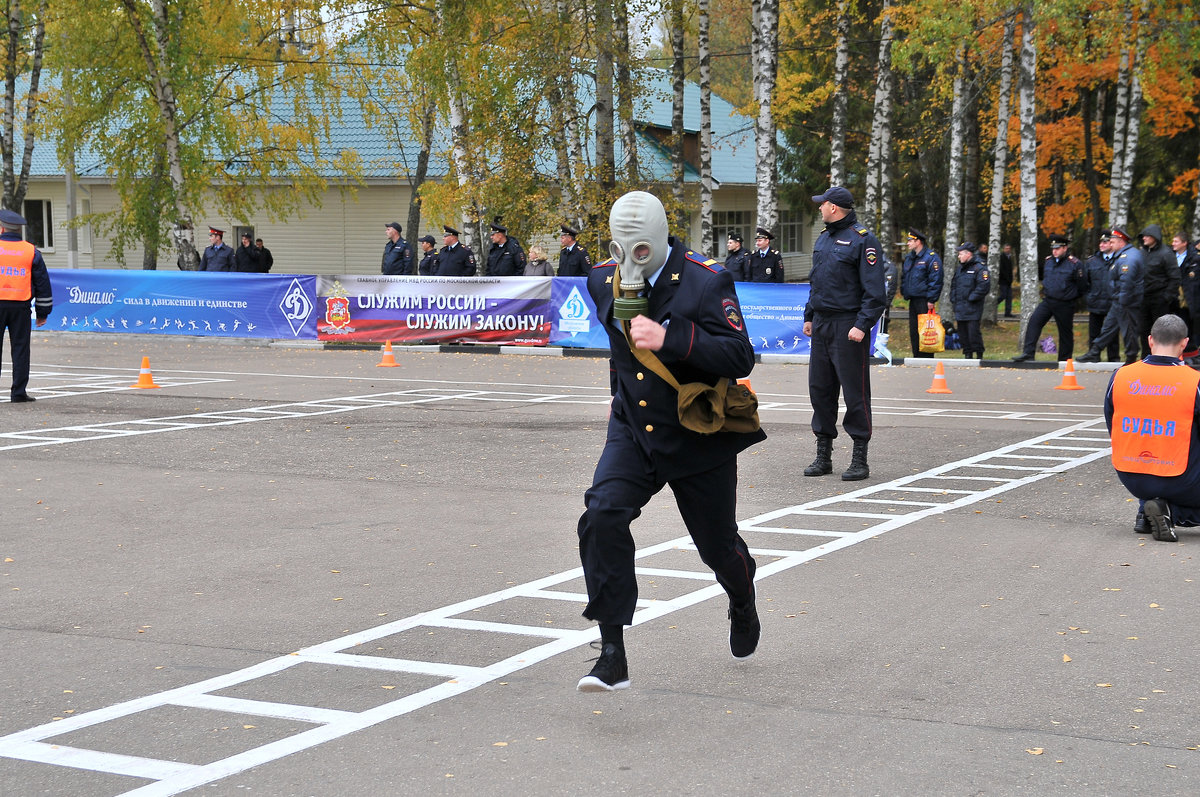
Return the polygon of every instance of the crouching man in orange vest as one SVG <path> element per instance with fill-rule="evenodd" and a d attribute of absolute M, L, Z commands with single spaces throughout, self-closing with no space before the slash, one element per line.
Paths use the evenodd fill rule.
<path fill-rule="evenodd" d="M 1156 540 L 1177 542 L 1176 527 L 1200 526 L 1200 373 L 1185 365 L 1180 357 L 1188 343 L 1188 327 L 1180 317 L 1169 313 L 1156 319 L 1149 334 L 1150 355 L 1143 360 L 1120 368 L 1113 374 L 1105 399 L 1105 416 L 1112 440 L 1112 461 L 1121 482 L 1141 503 L 1134 530 L 1140 533 L 1152 533 Z"/>
<path fill-rule="evenodd" d="M 0 211 L 0 348 L 6 329 L 9 336 L 12 359 L 12 374 L 11 399 L 12 403 L 31 402 L 36 400 L 26 392 L 29 377 L 31 325 L 30 301 L 34 300 L 38 327 L 43 326 L 52 308 L 51 284 L 42 256 L 34 246 L 21 238 L 21 229 L 27 221 L 15 211 L 4 209 Z"/>

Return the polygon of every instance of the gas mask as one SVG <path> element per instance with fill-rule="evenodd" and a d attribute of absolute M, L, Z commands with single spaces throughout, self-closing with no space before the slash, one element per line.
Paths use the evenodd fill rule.
<path fill-rule="evenodd" d="M 619 287 L 621 295 L 614 300 L 614 317 L 623 320 L 629 320 L 648 311 L 647 297 L 637 295 L 647 289 L 647 279 L 664 265 L 669 251 L 668 240 L 668 223 L 664 207 L 658 198 L 648 192 L 632 191 L 618 198 L 610 210 L 610 236 L 609 252 L 618 265 L 620 273 Z"/>

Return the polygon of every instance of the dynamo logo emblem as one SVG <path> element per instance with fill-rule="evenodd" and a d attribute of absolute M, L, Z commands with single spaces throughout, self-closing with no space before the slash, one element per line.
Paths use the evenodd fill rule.
<path fill-rule="evenodd" d="M 304 327 L 305 323 L 313 311 L 314 305 L 308 297 L 298 279 L 294 279 L 280 303 L 279 308 L 293 331 L 294 336 L 298 336 Z"/>
<path fill-rule="evenodd" d="M 568 332 L 572 334 L 585 333 L 590 329 L 590 320 L 591 312 L 587 304 L 582 297 L 577 286 L 573 286 L 566 300 L 562 304 L 559 311 L 559 329 L 563 332 Z"/>

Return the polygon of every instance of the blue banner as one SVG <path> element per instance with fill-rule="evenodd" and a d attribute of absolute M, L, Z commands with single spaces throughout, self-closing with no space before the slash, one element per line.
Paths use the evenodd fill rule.
<path fill-rule="evenodd" d="M 49 269 L 55 305 L 45 329 L 77 331 L 316 340 L 317 336 L 316 276 L 271 274 Z"/>

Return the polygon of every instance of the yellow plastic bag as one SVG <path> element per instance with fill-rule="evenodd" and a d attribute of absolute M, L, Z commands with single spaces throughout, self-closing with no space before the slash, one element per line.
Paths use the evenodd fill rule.
<path fill-rule="evenodd" d="M 944 351 L 945 335 L 945 329 L 937 312 L 918 315 L 918 332 L 919 350 L 923 353 L 935 353 Z"/>

